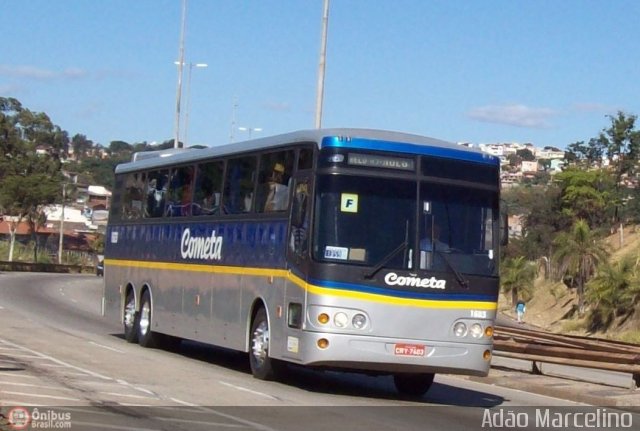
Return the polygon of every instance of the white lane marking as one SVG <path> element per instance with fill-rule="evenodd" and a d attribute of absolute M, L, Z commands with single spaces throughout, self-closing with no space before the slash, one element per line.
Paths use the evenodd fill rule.
<path fill-rule="evenodd" d="M 93 341 L 89 341 L 89 344 L 106 349 L 112 351 L 120 353 L 126 353 L 125 351 L 115 348 L 100 344 Z"/>
<path fill-rule="evenodd" d="M 67 368 L 67 365 L 63 364 L 53 363 L 54 364 L 45 363 L 40 365 L 43 366 L 53 368 Z"/>
<path fill-rule="evenodd" d="M 2 401 L 4 406 L 11 406 L 32 407 L 42 407 L 45 405 L 41 404 L 26 403 L 22 401 L 8 400 L 7 401 L 6 399 Z"/>
<path fill-rule="evenodd" d="M 256 422 L 251 421 L 232 415 L 221 412 L 211 408 L 203 407 L 196 407 L 197 410 L 208 413 L 217 415 L 224 418 L 233 420 L 237 422 L 259 430 L 266 431 L 276 431 L 276 429 L 267 426 Z"/>
<path fill-rule="evenodd" d="M 275 400 L 279 399 L 268 394 L 252 390 L 244 387 L 231 384 L 223 381 L 219 381 L 219 383 L 225 386 L 233 388 L 237 390 L 254 394 L 260 396 Z"/>
<path fill-rule="evenodd" d="M 190 403 L 185 401 L 180 400 L 175 398 L 170 398 L 170 400 L 178 404 L 191 407 L 199 407 L 199 405 Z"/>
<path fill-rule="evenodd" d="M 20 349 L 11 347 L 0 346 L 0 351 L 4 350 L 5 351 L 20 351 Z"/>
<path fill-rule="evenodd" d="M 100 392 L 100 394 L 107 395 L 122 397 L 126 397 L 140 399 L 151 399 L 155 400 L 158 398 L 154 397 L 151 397 L 138 395 L 128 394 L 113 392 Z"/>
<path fill-rule="evenodd" d="M 57 359 L 53 357 L 19 345 L 0 338 L 0 342 L 8 346 L 21 348 L 24 351 L 34 354 L 58 364 L 62 365 L 80 372 L 88 374 L 94 377 L 99 378 L 105 380 L 114 380 L 111 378 L 92 371 L 78 367 Z"/>
<path fill-rule="evenodd" d="M 88 377 L 89 376 L 85 373 L 80 373 L 66 372 L 65 375 L 66 376 L 84 377 Z"/>
<path fill-rule="evenodd" d="M 127 426 L 122 426 L 103 424 L 102 423 L 86 422 L 73 420 L 73 425 L 83 426 L 90 427 L 87 429 L 96 429 L 100 428 L 109 429 L 120 430 L 124 430 L 128 431 L 133 429 L 137 431 L 160 431 L 162 430 L 152 428 L 148 428 L 132 427 L 131 425 Z"/>
<path fill-rule="evenodd" d="M 173 422 L 185 424 L 196 425 L 203 425 L 211 427 L 212 426 L 228 428 L 244 428 L 247 426 L 240 424 L 234 424 L 218 422 L 202 421 L 183 419 L 165 417 L 151 416 L 150 419 L 167 422 Z"/>
<path fill-rule="evenodd" d="M 30 387 L 34 387 L 40 389 L 47 389 L 65 391 L 73 391 L 73 389 L 67 388 L 48 386 L 38 385 L 36 384 L 22 383 L 6 381 L 0 381 L 0 384 L 5 385 L 11 386 Z"/>
<path fill-rule="evenodd" d="M 10 391 L 2 391 L 4 390 L 0 391 L 0 392 L 11 395 L 19 395 L 38 398 L 48 398 L 57 400 L 72 401 L 80 401 L 82 400 L 76 398 L 64 397 L 48 395 L 36 394 L 30 393 L 26 393 Z"/>

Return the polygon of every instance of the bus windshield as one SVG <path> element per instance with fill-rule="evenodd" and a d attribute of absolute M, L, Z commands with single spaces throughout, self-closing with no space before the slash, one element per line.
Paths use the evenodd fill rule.
<path fill-rule="evenodd" d="M 353 176 L 325 175 L 318 178 L 316 199 L 313 256 L 318 261 L 374 267 L 382 263 L 389 269 L 422 270 L 438 272 L 456 272 L 475 275 L 497 276 L 497 246 L 494 232 L 497 221 L 497 192 L 493 192 L 425 182 L 420 183 L 420 193 L 417 181 Z M 420 253 L 414 252 L 417 243 Z"/>

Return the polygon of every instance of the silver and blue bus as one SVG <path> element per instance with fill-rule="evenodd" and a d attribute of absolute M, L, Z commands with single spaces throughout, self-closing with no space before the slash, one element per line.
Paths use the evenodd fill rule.
<path fill-rule="evenodd" d="M 489 371 L 499 288 L 499 251 L 502 235 L 499 205 L 499 159 L 480 151 L 436 139 L 396 132 L 356 129 L 315 129 L 209 148 L 144 153 L 115 169 L 115 185 L 105 243 L 104 313 L 122 323 L 126 341 L 149 347 L 190 339 L 248 353 L 252 374 L 259 379 L 275 379 L 288 364 L 391 375 L 399 392 L 419 397 L 429 389 L 436 373 L 486 375 Z"/>

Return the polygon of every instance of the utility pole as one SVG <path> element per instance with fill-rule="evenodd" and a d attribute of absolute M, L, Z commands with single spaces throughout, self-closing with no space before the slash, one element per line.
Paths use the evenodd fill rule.
<path fill-rule="evenodd" d="M 65 211 L 66 189 L 66 183 L 63 183 L 62 198 L 62 202 L 60 222 L 59 248 L 58 249 L 58 264 L 62 264 L 63 241 L 64 235 L 64 223 Z"/>
<path fill-rule="evenodd" d="M 326 54 L 327 36 L 329 12 L 329 0 L 324 0 L 323 16 L 322 21 L 322 30 L 321 45 L 318 78 L 316 105 L 316 109 L 315 128 L 321 128 L 322 120 L 323 99 L 324 87 L 324 82 L 326 59 Z"/>
<path fill-rule="evenodd" d="M 181 113 L 180 111 L 181 105 L 182 81 L 184 62 L 184 46 L 185 26 L 186 16 L 187 0 L 182 0 L 182 13 L 181 28 L 179 49 L 178 72 L 178 76 L 176 100 L 175 128 L 174 143 L 174 148 L 179 148 L 180 117 Z"/>

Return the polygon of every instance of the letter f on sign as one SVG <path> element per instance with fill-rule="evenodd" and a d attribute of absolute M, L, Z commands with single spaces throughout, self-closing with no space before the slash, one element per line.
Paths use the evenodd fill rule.
<path fill-rule="evenodd" d="M 343 212 L 358 213 L 358 195 L 354 194 L 342 193 L 341 196 L 341 211 Z"/>

